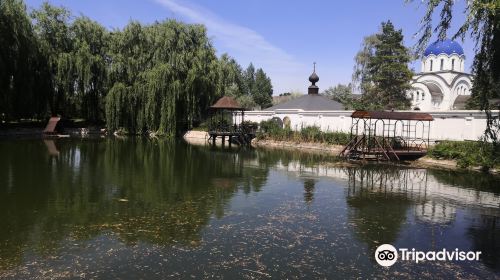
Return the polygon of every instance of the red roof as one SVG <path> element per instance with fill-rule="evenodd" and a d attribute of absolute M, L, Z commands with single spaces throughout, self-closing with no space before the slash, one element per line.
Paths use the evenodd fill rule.
<path fill-rule="evenodd" d="M 242 108 L 238 102 L 233 98 L 231 97 L 225 96 L 221 98 L 214 104 L 209 108 L 216 109 L 227 109 L 238 110 L 242 110 L 245 108 Z"/>
<path fill-rule="evenodd" d="M 376 119 L 381 119 L 404 120 L 411 120 L 430 121 L 434 121 L 433 117 L 429 114 L 425 113 L 403 112 L 376 111 L 361 111 L 359 110 L 352 113 L 351 118 Z"/>

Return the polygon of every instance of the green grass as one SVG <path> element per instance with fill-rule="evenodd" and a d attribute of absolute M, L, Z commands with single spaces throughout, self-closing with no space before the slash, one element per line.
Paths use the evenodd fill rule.
<path fill-rule="evenodd" d="M 295 142 L 301 142 L 324 143 L 334 145 L 346 145 L 349 141 L 349 134 L 341 132 L 322 132 L 318 126 L 313 126 L 303 127 L 298 131 L 294 131 L 289 128 L 283 128 L 278 124 L 271 120 L 267 121 L 262 121 L 260 124 L 260 128 L 257 134 L 257 139 L 262 140 L 288 141 Z"/>
<path fill-rule="evenodd" d="M 442 141 L 435 145 L 429 150 L 428 154 L 431 158 L 440 159 L 456 160 L 459 167 L 465 168 L 473 166 L 478 166 L 486 170 L 493 168 L 498 168 L 500 165 L 500 152 L 498 148 L 494 148 L 493 144 L 481 141 Z"/>

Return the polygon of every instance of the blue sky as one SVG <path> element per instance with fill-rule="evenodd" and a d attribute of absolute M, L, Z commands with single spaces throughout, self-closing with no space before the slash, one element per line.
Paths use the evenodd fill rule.
<path fill-rule="evenodd" d="M 245 68 L 252 61 L 257 68 L 261 67 L 272 79 L 275 94 L 290 91 L 306 92 L 308 85 L 308 77 L 312 71 L 312 63 L 317 61 L 317 73 L 320 78 L 318 85 L 323 90 L 338 83 L 350 83 L 356 53 L 360 48 L 363 37 L 377 32 L 382 21 L 391 20 L 397 29 L 403 29 L 406 46 L 411 47 L 417 42 L 413 35 L 418 31 L 425 8 L 419 0 L 409 3 L 402 0 L 351 0 L 347 1 L 315 0 L 302 1 L 286 0 L 215 0 L 87 0 L 83 1 L 71 0 L 50 0 L 51 4 L 68 7 L 74 15 L 83 14 L 99 22 L 108 28 L 123 28 L 131 19 L 146 23 L 172 18 L 190 23 L 200 23 L 205 24 L 218 54 L 227 53 L 233 57 Z M 463 20 L 464 0 L 458 0 L 450 37 Z M 469 39 L 462 43 L 466 56 L 466 70 L 470 72 L 474 43 Z M 38 0 L 26 0 L 28 7 L 37 9 L 43 1 Z M 411 67 L 420 72 L 420 62 L 413 62 Z"/>

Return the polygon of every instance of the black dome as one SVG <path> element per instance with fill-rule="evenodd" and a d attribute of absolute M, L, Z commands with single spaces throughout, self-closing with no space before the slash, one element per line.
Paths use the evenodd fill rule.
<path fill-rule="evenodd" d="M 314 86 L 319 80 L 319 79 L 318 75 L 314 72 L 310 75 L 309 80 Z"/>

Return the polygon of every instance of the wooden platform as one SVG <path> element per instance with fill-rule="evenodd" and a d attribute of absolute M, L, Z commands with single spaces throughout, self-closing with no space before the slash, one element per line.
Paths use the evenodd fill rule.
<path fill-rule="evenodd" d="M 385 153 L 392 160 L 415 160 L 424 156 L 427 154 L 427 150 L 394 150 L 390 152 L 381 150 L 372 149 L 372 150 L 368 152 L 356 150 L 346 151 L 349 155 L 348 158 L 351 159 L 377 160 L 385 160 L 386 158 Z"/>
<path fill-rule="evenodd" d="M 208 141 L 210 142 L 211 141 L 213 145 L 215 145 L 217 137 L 220 137 L 222 140 L 222 145 L 225 145 L 226 140 L 226 136 L 229 146 L 231 146 L 231 144 L 244 145 L 250 145 L 253 138 L 255 138 L 255 134 L 253 133 L 246 133 L 234 131 L 235 132 L 223 131 L 208 131 L 209 137 Z"/>

